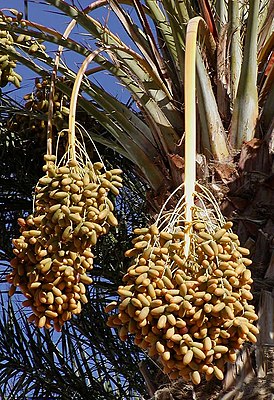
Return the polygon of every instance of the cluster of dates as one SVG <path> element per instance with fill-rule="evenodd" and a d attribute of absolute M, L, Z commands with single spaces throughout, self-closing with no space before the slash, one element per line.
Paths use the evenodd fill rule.
<path fill-rule="evenodd" d="M 135 344 L 143 349 L 147 349 L 149 356 L 159 358 L 164 367 L 164 371 L 172 380 L 182 376 L 186 381 L 191 379 L 194 384 L 200 384 L 202 374 L 209 381 L 214 375 L 222 381 L 226 362 L 235 362 L 237 349 L 241 348 L 244 342 L 249 341 L 255 343 L 258 330 L 253 324 L 257 317 L 253 306 L 248 303 L 252 298 L 251 289 L 252 279 L 248 266 L 252 263 L 247 257 L 249 253 L 248 249 L 241 247 L 237 235 L 231 232 L 232 223 L 230 222 L 212 232 L 212 226 L 204 222 L 194 221 L 191 237 L 189 257 L 185 258 L 184 253 L 185 233 L 179 226 L 170 231 L 159 231 L 155 224 L 148 228 L 134 229 L 137 237 L 132 240 L 134 247 L 125 253 L 134 260 L 123 279 L 125 285 L 118 287 L 119 302 L 112 302 L 106 307 L 106 311 L 111 313 L 108 319 L 108 325 L 118 329 L 120 338 L 125 341 L 129 333 L 135 336 Z"/>
<path fill-rule="evenodd" d="M 79 314 L 82 308 L 81 303 L 87 303 L 85 284 L 91 284 L 92 280 L 87 274 L 93 267 L 93 257 L 92 249 L 95 245 L 99 236 L 106 234 L 111 226 L 116 226 L 118 222 L 113 213 L 114 205 L 108 196 L 110 192 L 117 196 L 122 185 L 120 175 L 122 171 L 118 169 L 102 172 L 103 165 L 99 163 L 89 164 L 84 167 L 78 165 L 76 161 L 71 161 L 66 165 L 59 167 L 54 163 L 55 156 L 44 156 L 47 163 L 44 168 L 47 174 L 39 180 L 36 190 L 34 214 L 19 220 L 21 236 L 13 240 L 15 257 L 10 261 L 13 269 L 7 278 L 11 285 L 10 294 L 12 295 L 18 286 L 27 299 L 22 304 L 32 308 L 33 314 L 29 317 L 29 321 L 33 322 L 39 327 L 49 328 L 53 322 L 55 330 L 60 330 L 65 321 L 69 320 L 73 314 Z"/>

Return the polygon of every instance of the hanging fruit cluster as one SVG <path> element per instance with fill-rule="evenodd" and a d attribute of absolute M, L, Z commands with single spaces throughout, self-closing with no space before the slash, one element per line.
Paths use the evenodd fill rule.
<path fill-rule="evenodd" d="M 7 53 L 7 51 L 15 52 L 15 45 L 19 46 L 23 50 L 29 54 L 33 54 L 39 52 L 44 52 L 46 48 L 42 43 L 43 41 L 34 39 L 29 35 L 27 29 L 25 34 L 15 34 L 12 28 L 15 27 L 26 28 L 26 21 L 22 21 L 22 13 L 21 13 L 14 9 L 9 10 L 14 17 L 7 16 L 0 10 L 0 21 L 1 25 L 5 25 L 8 29 L 0 29 L 0 42 L 1 46 L 5 47 L 5 50 L 0 49 L 0 86 L 2 87 L 6 86 L 9 82 L 14 84 L 18 89 L 23 78 L 13 70 L 17 64 L 14 57 Z M 11 28 L 9 33 L 9 28 Z"/>
<path fill-rule="evenodd" d="M 135 246 L 124 254 L 132 259 L 132 263 L 123 279 L 124 285 L 118 288 L 119 302 L 112 302 L 106 308 L 106 312 L 113 312 L 108 319 L 108 325 L 118 329 L 120 338 L 125 341 L 130 333 L 135 336 L 135 344 L 143 349 L 147 349 L 150 356 L 159 358 L 164 367 L 164 371 L 172 380 L 182 376 L 185 380 L 191 379 L 194 384 L 199 384 L 203 373 L 208 381 L 214 376 L 222 381 L 225 363 L 236 361 L 236 350 L 241 348 L 244 342 L 249 341 L 255 344 L 258 330 L 253 324 L 257 317 L 253 306 L 247 303 L 253 298 L 250 291 L 252 280 L 248 266 L 252 263 L 247 257 L 249 253 L 248 249 L 241 247 L 237 235 L 231 232 L 232 223 L 228 222 L 218 227 L 209 221 L 194 218 L 190 238 L 190 251 L 188 257 L 184 257 L 185 232 L 180 224 L 171 229 L 159 230 L 156 225 L 145 228 L 135 229 L 136 238 L 131 241 Z"/>
<path fill-rule="evenodd" d="M 50 89 L 50 80 L 46 79 L 42 79 L 36 78 L 35 81 L 35 88 L 33 92 L 23 96 L 26 101 L 25 108 L 32 111 L 39 111 L 46 112 L 48 109 L 48 101 Z M 69 115 L 69 98 L 61 92 L 57 91 L 54 97 L 54 113 L 58 110 L 64 115 Z M 64 82 L 65 78 L 61 77 L 57 78 L 63 82 Z M 68 84 L 68 82 L 65 83 Z"/>
<path fill-rule="evenodd" d="M 46 139 L 47 124 L 45 120 L 37 118 L 37 113 L 42 113 L 47 114 L 49 106 L 50 79 L 43 79 L 35 78 L 35 87 L 32 93 L 29 93 L 24 96 L 25 104 L 24 106 L 27 111 L 31 113 L 30 115 L 17 114 L 9 120 L 8 127 L 14 131 L 26 132 L 30 129 L 42 140 Z M 69 102 L 70 101 L 69 97 L 56 88 L 53 100 L 53 119 L 52 123 L 53 127 L 56 132 L 60 131 L 68 126 Z M 71 86 L 71 82 L 66 81 L 62 76 L 57 79 L 63 82 L 65 82 L 67 86 Z"/>
<path fill-rule="evenodd" d="M 36 78 L 35 83 L 35 90 L 31 93 L 24 96 L 25 101 L 26 99 L 25 108 L 30 111 L 41 112 L 47 113 L 49 104 L 50 80 Z M 53 124 L 59 132 L 67 126 L 67 122 L 65 118 L 69 115 L 69 97 L 60 91 L 61 90 L 56 89 L 53 99 Z M 58 80 L 64 83 L 68 86 L 71 86 L 73 83 L 66 81 L 64 77 L 59 77 Z M 45 128 L 45 121 L 40 121 L 41 129 Z"/>
<path fill-rule="evenodd" d="M 0 86 L 2 87 L 6 86 L 9 82 L 14 84 L 18 88 L 20 87 L 20 83 L 22 80 L 22 76 L 15 72 L 14 69 L 17 63 L 6 51 L 0 49 Z M 12 36 L 7 30 L 1 29 L 0 32 L 0 44 L 9 50 L 14 50 L 14 41 Z M 7 18 L 1 12 L 0 17 L 0 23 L 6 23 Z"/>
<path fill-rule="evenodd" d="M 117 226 L 117 220 L 113 214 L 114 206 L 108 196 L 110 192 L 115 195 L 119 195 L 119 189 L 122 185 L 121 170 L 117 169 L 102 172 L 103 164 L 99 162 L 83 166 L 72 160 L 59 168 L 55 163 L 55 156 L 45 156 L 46 164 L 44 170 L 48 173 L 39 180 L 36 190 L 34 214 L 25 219 L 19 219 L 21 235 L 18 239 L 13 239 L 15 258 L 10 262 L 14 270 L 6 277 L 11 285 L 10 296 L 19 287 L 27 299 L 22 305 L 32 308 L 33 313 L 29 318 L 29 322 L 34 322 L 36 326 L 49 328 L 53 320 L 55 330 L 60 330 L 65 321 L 69 320 L 73 314 L 81 313 L 81 303 L 87 303 L 85 284 L 91 284 L 92 280 L 86 273 L 92 269 L 93 259 L 92 247 L 96 244 L 98 237 L 108 232 L 110 226 Z"/>

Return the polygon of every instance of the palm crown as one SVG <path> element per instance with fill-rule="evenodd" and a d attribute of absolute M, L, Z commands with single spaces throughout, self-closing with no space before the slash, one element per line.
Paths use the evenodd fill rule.
<path fill-rule="evenodd" d="M 78 106 L 99 122 L 107 134 L 96 134 L 90 129 L 93 140 L 108 147 L 129 161 L 131 170 L 151 189 L 147 197 L 151 212 L 158 212 L 168 194 L 182 182 L 183 175 L 188 173 L 184 168 L 183 150 L 184 146 L 184 81 L 186 28 L 188 21 L 198 15 L 203 17 L 199 32 L 196 66 L 197 132 L 198 143 L 197 154 L 198 178 L 212 182 L 211 189 L 220 200 L 225 214 L 232 216 L 237 212 L 239 221 L 238 228 L 242 241 L 249 243 L 256 262 L 259 250 L 255 245 L 259 227 L 267 233 L 271 231 L 268 207 L 269 185 L 267 178 L 270 168 L 273 149 L 273 115 L 271 109 L 273 94 L 273 32 L 272 28 L 273 6 L 266 1 L 260 0 L 239 3 L 235 1 L 170 1 L 120 2 L 115 0 L 94 2 L 83 11 L 63 1 L 47 0 L 48 4 L 64 13 L 71 21 L 64 34 L 35 23 L 23 20 L 19 14 L 7 19 L 3 14 L 0 30 L 8 30 L 13 40 L 13 45 L 0 44 L 0 51 L 20 62 L 43 78 L 48 78 L 55 62 L 40 41 L 49 42 L 59 46 L 60 56 L 63 48 L 83 57 L 89 57 L 91 66 L 81 85 L 82 96 L 78 100 Z M 106 86 L 96 85 L 94 77 L 98 71 L 107 71 L 126 88 L 132 99 L 131 108 L 124 104 L 112 95 Z M 125 43 L 106 26 L 93 17 L 93 11 L 106 5 L 130 38 Z M 79 39 L 70 39 L 70 34 L 76 24 L 87 34 L 94 49 Z M 61 62 L 58 70 L 68 82 L 74 82 L 77 71 Z M 56 79 L 55 84 L 57 89 L 70 97 L 72 89 L 60 79 Z M 260 173 L 265 179 L 253 174 L 255 160 L 264 160 L 260 165 Z M 255 272 L 255 276 L 261 284 L 265 269 Z M 263 219 L 258 203 L 263 203 L 267 210 Z M 254 193 L 263 187 L 264 191 L 255 197 Z M 60 109 L 60 119 L 64 118 L 65 110 Z M 246 188 L 250 178 L 253 184 Z M 228 197 L 224 197 L 229 190 Z"/>

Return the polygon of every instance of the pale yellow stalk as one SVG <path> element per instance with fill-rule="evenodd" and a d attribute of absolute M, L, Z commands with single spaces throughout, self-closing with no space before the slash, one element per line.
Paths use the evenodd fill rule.
<path fill-rule="evenodd" d="M 75 128 L 76 112 L 78 96 L 82 80 L 87 68 L 89 64 L 103 49 L 98 49 L 87 56 L 83 62 L 77 74 L 72 91 L 71 99 L 70 103 L 69 122 L 68 136 L 68 140 L 70 159 L 74 160 L 76 159 L 75 148 Z"/>
<path fill-rule="evenodd" d="M 192 212 L 194 205 L 194 197 L 196 177 L 196 60 L 197 38 L 199 24 L 205 21 L 200 17 L 195 17 L 189 21 L 187 26 L 185 54 L 185 76 L 184 80 L 185 106 L 185 182 L 185 199 L 186 203 L 185 212 L 185 230 L 186 228 L 184 253 L 186 258 L 189 254 L 190 242 L 190 231 L 192 219 Z"/>
<path fill-rule="evenodd" d="M 47 154 L 50 155 L 52 154 L 52 123 L 54 108 L 54 101 L 53 101 L 55 90 L 55 82 L 60 61 L 60 58 L 63 50 L 63 46 L 59 46 L 58 49 L 55 59 L 55 62 L 53 72 L 51 77 L 51 81 L 49 99 L 48 119 L 47 134 Z M 63 39 L 67 39 L 72 30 L 76 24 L 76 20 L 72 20 L 69 24 L 65 31 L 63 35 Z"/>

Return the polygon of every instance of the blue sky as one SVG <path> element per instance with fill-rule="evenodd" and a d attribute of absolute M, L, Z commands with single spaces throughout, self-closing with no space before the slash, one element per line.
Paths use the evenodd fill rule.
<path fill-rule="evenodd" d="M 53 15 L 48 11 L 52 8 L 46 4 L 41 4 L 44 0 L 28 0 L 28 19 L 31 20 L 42 23 L 51 27 L 58 27 L 62 31 L 62 24 L 65 29 L 65 21 L 63 17 L 59 17 L 55 14 L 53 19 Z M 1 8 L 13 8 L 19 11 L 24 12 L 24 0 L 0 0 L 0 4 Z M 80 8 L 84 8 L 91 3 L 91 0 L 82 0 L 78 1 L 74 1 L 75 5 Z M 73 4 L 73 1 L 67 0 L 67 3 Z M 56 22 L 58 19 L 58 23 Z"/>
<path fill-rule="evenodd" d="M 28 19 L 59 31 L 60 32 L 64 32 L 69 21 L 69 19 L 51 6 L 44 4 L 42 0 L 29 0 L 28 5 Z M 123 87 L 105 72 L 100 72 L 93 76 L 96 82 L 102 85 L 106 85 L 108 90 L 120 100 L 126 103 L 129 98 L 129 95 Z M 24 78 L 21 89 L 14 91 L 14 87 L 12 85 L 8 85 L 4 90 L 4 92 L 12 90 L 12 96 L 19 100 L 23 97 L 23 95 L 31 91 L 35 76 L 31 71 L 26 71 L 25 67 L 19 66 L 17 70 Z M 95 10 L 92 14 L 93 17 L 103 22 L 108 18 L 108 24 L 113 32 L 121 37 L 122 40 L 127 40 L 127 34 L 122 31 L 117 20 L 113 16 L 109 18 L 109 11 L 105 6 L 103 9 Z M 24 13 L 24 0 L 0 0 L 0 9 L 10 8 L 14 8 Z M 74 66 L 76 71 L 83 59 L 71 52 L 66 54 L 66 61 L 70 66 Z M 88 43 L 89 39 L 81 35 L 82 30 L 77 27 L 75 27 L 71 37 L 79 40 L 84 40 Z M 74 4 L 80 8 L 84 8 L 91 3 L 91 0 L 75 0 Z M 53 57 L 57 46 L 48 45 L 47 48 Z M 74 1 L 67 0 L 67 2 L 72 4 Z"/>

